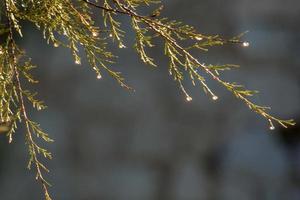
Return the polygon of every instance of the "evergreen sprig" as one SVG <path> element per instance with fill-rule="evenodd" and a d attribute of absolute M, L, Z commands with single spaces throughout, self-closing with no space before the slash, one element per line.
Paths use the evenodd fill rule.
<path fill-rule="evenodd" d="M 269 107 L 257 105 L 250 98 L 258 92 L 254 90 L 249 90 L 237 83 L 223 80 L 221 76 L 222 71 L 238 67 L 237 65 L 206 65 L 192 54 L 195 50 L 206 51 L 211 47 L 229 44 L 235 44 L 245 47 L 249 46 L 248 42 L 240 40 L 243 34 L 229 39 L 225 39 L 218 35 L 208 35 L 200 33 L 193 27 L 178 21 L 159 16 L 164 8 L 159 0 L 56 0 L 5 0 L 0 2 L 0 34 L 1 38 L 0 49 L 0 131 L 8 136 L 9 142 L 13 141 L 13 136 L 19 123 L 24 125 L 26 130 L 25 136 L 29 154 L 28 168 L 34 167 L 36 171 L 36 179 L 41 182 L 45 195 L 46 200 L 51 200 L 48 190 L 50 185 L 44 177 L 42 172 L 49 172 L 48 168 L 42 163 L 41 158 L 51 159 L 52 155 L 46 148 L 42 147 L 36 142 L 37 137 L 47 142 L 54 141 L 41 129 L 39 124 L 30 119 L 27 112 L 27 103 L 31 103 L 33 108 L 40 110 L 46 108 L 43 101 L 37 99 L 37 93 L 28 90 L 23 87 L 25 82 L 34 84 L 38 82 L 29 72 L 35 67 L 15 42 L 15 38 L 23 36 L 20 22 L 25 21 L 31 22 L 41 31 L 46 42 L 56 47 L 62 46 L 71 50 L 76 64 L 81 64 L 80 50 L 84 51 L 87 59 L 99 80 L 102 76 L 102 70 L 107 72 L 126 89 L 131 89 L 125 82 L 120 73 L 112 70 L 111 66 L 115 63 L 116 57 L 106 46 L 109 41 L 116 42 L 119 48 L 126 48 L 125 41 L 126 33 L 122 28 L 120 17 L 126 16 L 130 19 L 132 28 L 135 33 L 135 39 L 134 48 L 141 59 L 146 65 L 157 66 L 154 59 L 148 55 L 147 50 L 155 47 L 155 41 L 160 40 L 163 44 L 163 52 L 169 60 L 169 73 L 178 84 L 187 101 L 193 100 L 184 85 L 185 79 L 189 79 L 193 85 L 199 84 L 202 89 L 215 101 L 219 98 L 208 85 L 206 81 L 209 77 L 224 87 L 236 97 L 245 103 L 250 109 L 265 118 L 270 124 L 270 129 L 274 129 L 273 121 L 285 127 L 295 124 L 293 120 L 285 120 L 275 117 L 268 113 Z M 140 15 L 140 9 L 151 5 L 157 7 L 148 15 Z M 101 18 L 103 22 L 101 27 L 95 24 L 95 18 Z"/>

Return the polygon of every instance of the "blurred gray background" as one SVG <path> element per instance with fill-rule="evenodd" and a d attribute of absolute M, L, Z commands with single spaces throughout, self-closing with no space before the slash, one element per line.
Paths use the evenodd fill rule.
<path fill-rule="evenodd" d="M 48 178 L 54 185 L 51 189 L 54 199 L 59 200 L 235 200 L 300 200 L 300 154 L 299 127 L 283 130 L 277 127 L 275 131 L 270 131 L 266 121 L 252 112 L 223 88 L 211 81 L 209 83 L 219 97 L 218 101 L 214 102 L 199 89 L 186 84 L 193 97 L 193 101 L 188 103 L 167 72 L 167 62 L 159 48 L 149 52 L 157 58 L 160 67 L 156 69 L 143 65 L 131 48 L 115 51 L 120 56 L 116 69 L 122 71 L 129 84 L 137 91 L 133 93 L 120 88 L 116 82 L 106 74 L 102 80 L 97 80 L 94 73 L 85 62 L 80 66 L 74 64 L 69 50 L 47 46 L 40 33 L 34 29 L 32 25 L 24 25 L 24 39 L 22 45 L 35 64 L 39 66 L 35 73 L 41 82 L 34 87 L 49 107 L 45 112 L 32 112 L 31 116 L 54 138 L 56 142 L 48 146 L 54 154 L 54 159 L 47 163 L 51 170 Z M 216 64 L 232 63 L 241 65 L 241 68 L 225 74 L 226 79 L 243 83 L 249 88 L 261 90 L 257 103 L 269 105 L 273 108 L 272 113 L 283 118 L 295 118 L 299 124 L 300 105 L 300 0 L 165 0 L 164 16 L 180 20 L 197 27 L 200 32 L 208 34 L 222 34 L 228 37 L 237 35 L 247 30 L 251 31 L 243 38 L 252 43 L 248 49 L 235 46 L 213 48 L 208 54 L 201 52 L 197 55 L 202 62 Z M 20 128 L 12 145 L 8 145 L 4 135 L 0 139 L 0 200 L 42 199 L 41 189 L 34 179 L 34 173 L 26 169 L 28 159 L 22 130 Z M 132 47 L 132 32 L 125 17 L 122 21 L 129 37 L 125 46 Z"/>

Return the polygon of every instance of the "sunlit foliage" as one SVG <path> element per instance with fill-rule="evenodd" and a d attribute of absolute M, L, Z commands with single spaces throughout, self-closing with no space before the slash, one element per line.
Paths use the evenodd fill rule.
<path fill-rule="evenodd" d="M 249 42 L 240 40 L 242 35 L 228 39 L 225 39 L 218 35 L 207 35 L 200 33 L 193 27 L 178 21 L 172 20 L 161 16 L 164 7 L 159 0 L 48 0 L 2 0 L 0 4 L 0 34 L 1 38 L 0 49 L 0 132 L 6 134 L 9 142 L 13 142 L 13 137 L 19 124 L 23 124 L 26 130 L 25 134 L 26 144 L 28 148 L 29 158 L 28 168 L 34 168 L 36 172 L 36 179 L 41 182 L 47 200 L 51 199 L 48 190 L 49 184 L 43 176 L 43 172 L 48 172 L 47 168 L 41 161 L 42 157 L 52 159 L 51 152 L 37 144 L 35 139 L 40 138 L 47 142 L 52 142 L 47 133 L 43 132 L 38 123 L 32 121 L 28 115 L 27 108 L 29 102 L 37 111 L 46 108 L 43 101 L 36 99 L 37 93 L 27 90 L 24 85 L 28 83 L 37 83 L 38 81 L 33 78 L 30 72 L 35 67 L 20 48 L 16 42 L 15 38 L 23 36 L 21 22 L 31 22 L 42 34 L 47 43 L 56 47 L 61 46 L 70 49 L 74 57 L 75 64 L 81 64 L 81 57 L 79 51 L 83 51 L 98 79 L 102 78 L 102 72 L 106 71 L 124 88 L 131 90 L 119 72 L 113 71 L 112 67 L 118 58 L 108 49 L 107 43 L 112 42 L 120 48 L 125 48 L 132 45 L 141 59 L 146 64 L 156 67 L 156 62 L 147 52 L 149 48 L 156 48 L 155 43 L 158 39 L 163 47 L 162 51 L 169 60 L 168 70 L 170 75 L 177 82 L 187 101 L 193 101 L 184 84 L 184 80 L 190 80 L 194 86 L 198 85 L 214 100 L 218 100 L 217 96 L 207 83 L 206 79 L 210 78 L 218 83 L 247 105 L 251 110 L 257 113 L 267 120 L 270 125 L 270 129 L 274 129 L 273 121 L 285 127 L 294 124 L 293 120 L 283 120 L 268 114 L 269 107 L 257 105 L 250 99 L 258 91 L 246 89 L 238 83 L 222 80 L 221 72 L 238 67 L 234 65 L 205 65 L 191 53 L 197 51 L 205 51 L 214 46 L 220 46 L 230 44 L 248 48 Z M 131 26 L 135 34 L 135 44 L 126 44 L 124 38 L 127 36 L 120 21 L 121 17 L 127 17 L 131 22 Z M 151 9 L 148 15 L 140 14 L 146 8 Z M 96 25 L 95 19 L 102 19 L 102 25 Z"/>

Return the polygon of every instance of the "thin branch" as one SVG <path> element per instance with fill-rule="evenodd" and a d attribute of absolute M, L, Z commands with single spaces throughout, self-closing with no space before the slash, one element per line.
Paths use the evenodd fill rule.
<path fill-rule="evenodd" d="M 5 0 L 5 4 L 7 12 L 7 18 L 9 23 L 9 27 L 8 44 L 11 44 L 11 50 L 13 57 L 13 66 L 10 67 L 14 70 L 13 71 L 17 82 L 17 88 L 20 101 L 21 110 L 26 126 L 27 138 L 29 141 L 29 148 L 31 148 L 32 154 L 37 172 L 37 174 L 36 178 L 41 182 L 44 192 L 46 199 L 47 200 L 51 200 L 51 198 L 48 191 L 48 182 L 44 179 L 42 174 L 41 167 L 39 166 L 43 166 L 44 169 L 46 169 L 40 162 L 37 157 L 36 148 L 29 125 L 29 119 L 26 111 L 24 97 L 22 92 L 23 90 L 21 85 L 19 69 L 18 71 L 17 66 L 17 58 L 15 55 L 15 51 L 16 51 L 14 42 L 13 37 L 13 25 L 11 19 L 9 15 L 10 13 L 10 9 L 9 9 L 7 0 Z"/>
<path fill-rule="evenodd" d="M 266 112 L 264 108 L 258 106 L 249 100 L 246 96 L 241 94 L 232 87 L 228 87 L 228 83 L 222 80 L 219 75 L 212 72 L 210 68 L 205 65 L 201 63 L 188 51 L 183 47 L 171 36 L 166 34 L 167 33 L 163 31 L 158 27 L 162 27 L 174 32 L 185 34 L 188 34 L 175 28 L 173 28 L 160 22 L 146 16 L 139 15 L 133 10 L 121 3 L 117 0 L 113 0 L 116 6 L 121 9 L 111 9 L 92 3 L 87 0 L 82 0 L 92 6 L 103 10 L 109 12 L 113 12 L 127 15 L 131 17 L 136 18 L 144 22 L 150 28 L 155 32 L 161 36 L 164 40 L 171 44 L 177 49 L 199 66 L 209 75 L 210 75 L 212 79 L 218 82 L 249 106 L 250 109 L 253 110 L 268 120 L 270 124 L 270 128 L 273 128 L 273 124 L 271 120 L 275 121 L 282 125 L 283 127 L 287 127 L 287 125 L 293 125 L 294 122 L 287 120 L 282 120 L 272 116 Z M 213 99 L 217 99 L 217 98 L 207 85 L 202 79 L 199 79 L 204 88 L 213 96 Z M 227 40 L 219 39 L 217 40 L 223 43 L 245 43 L 238 40 Z M 190 71 L 196 76 L 200 76 L 194 69 L 194 67 L 189 67 Z M 180 86 L 185 94 L 187 95 L 187 98 L 191 98 L 187 94 L 182 85 L 181 81 L 179 81 Z"/>

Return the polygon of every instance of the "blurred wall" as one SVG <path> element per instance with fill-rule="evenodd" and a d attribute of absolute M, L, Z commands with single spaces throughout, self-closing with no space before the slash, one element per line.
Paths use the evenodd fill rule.
<path fill-rule="evenodd" d="M 49 146 L 55 157 L 48 165 L 51 170 L 48 180 L 55 185 L 51 189 L 54 199 L 73 200 L 228 200 L 236 199 L 245 200 L 300 200 L 300 155 L 299 138 L 292 137 L 293 144 L 286 143 L 290 136 L 299 134 L 299 129 L 293 129 L 283 137 L 279 128 L 271 132 L 267 123 L 226 91 L 213 82 L 209 82 L 220 98 L 218 102 L 213 102 L 198 88 L 189 87 L 194 101 L 187 103 L 177 86 L 168 75 L 166 59 L 162 57 L 162 52 L 153 49 L 150 53 L 158 58 L 160 67 L 156 69 L 143 65 L 132 49 L 117 50 L 120 57 L 116 69 L 122 71 L 129 84 L 135 88 L 136 92 L 128 92 L 121 88 L 106 74 L 102 80 L 97 80 L 95 75 L 86 63 L 80 66 L 74 65 L 70 52 L 66 49 L 47 46 L 43 40 L 41 34 L 28 25 L 25 30 L 23 46 L 38 68 L 35 75 L 41 80 L 36 88 L 49 107 L 46 111 L 31 114 L 56 141 Z M 300 2 L 293 0 L 262 0 L 258 1 L 244 0 L 170 0 L 165 2 L 165 15 L 196 26 L 202 33 L 233 36 L 245 31 L 250 31 L 244 38 L 252 43 L 249 48 L 231 47 L 214 48 L 211 52 L 196 55 L 204 62 L 217 64 L 228 63 L 240 64 L 242 67 L 225 75 L 228 80 L 244 83 L 247 87 L 261 90 L 260 97 L 255 100 L 259 103 L 272 106 L 272 113 L 285 118 L 298 118 L 300 109 L 299 71 L 300 57 Z M 23 132 L 18 130 L 14 144 L 8 145 L 4 137 L 1 137 L 0 182 L 0 200 L 41 199 L 41 190 L 35 181 L 33 172 L 26 169 L 27 153 L 24 144 Z M 130 27 L 126 27 L 126 19 L 122 19 L 127 32 L 132 36 Z M 132 38 L 128 37 L 127 46 L 131 46 Z"/>

